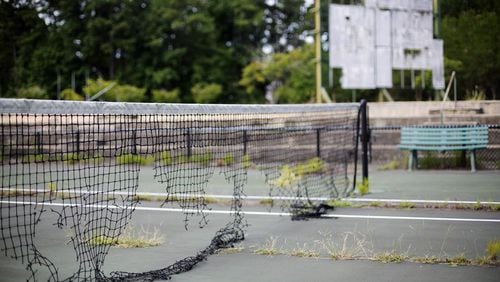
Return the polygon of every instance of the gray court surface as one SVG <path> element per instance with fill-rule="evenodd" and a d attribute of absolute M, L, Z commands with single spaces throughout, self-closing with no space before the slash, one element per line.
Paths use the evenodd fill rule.
<path fill-rule="evenodd" d="M 500 240 L 500 223 L 486 220 L 500 220 L 500 212 L 442 209 L 340 208 L 330 212 L 340 217 L 293 221 L 287 216 L 275 215 L 282 210 L 277 207 L 270 209 L 257 203 L 244 205 L 244 212 L 261 212 L 247 215 L 246 239 L 237 245 L 234 249 L 211 256 L 189 272 L 173 276 L 173 281 L 497 281 L 500 276 L 500 267 L 486 266 L 455 266 L 448 264 L 425 264 L 413 262 L 393 263 L 384 263 L 376 257 L 384 253 L 391 253 L 412 258 L 421 257 L 456 258 L 476 259 L 485 256 L 487 243 L 491 240 Z M 210 223 L 202 229 L 198 228 L 199 216 L 191 217 L 186 231 L 183 213 L 161 210 L 136 210 L 131 221 L 131 229 L 157 232 L 164 242 L 158 247 L 135 249 L 112 247 L 106 259 L 104 271 L 107 275 L 112 271 L 144 271 L 163 268 L 206 247 L 217 230 L 232 219 L 228 214 L 207 214 Z M 364 197 L 373 198 L 424 199 L 435 200 L 500 200 L 500 172 L 494 171 L 472 173 L 468 171 L 372 171 L 370 181 L 372 192 Z M 55 228 L 56 214 L 48 214 L 37 227 L 37 242 L 41 252 L 53 260 L 60 269 L 60 277 L 65 278 L 75 271 L 75 257 L 71 245 L 60 242 L 67 242 L 67 231 Z M 0 281 L 25 281 L 28 276 L 22 265 L 4 256 L 0 256 Z M 267 189 L 259 172 L 250 172 L 247 195 L 267 195 Z M 207 194 L 228 194 L 229 188 L 221 176 L 216 175 L 208 188 Z M 145 181 L 147 169 L 141 177 L 140 191 L 161 192 L 161 186 Z M 213 211 L 228 210 L 229 205 L 218 204 L 209 206 Z M 139 206 L 159 208 L 160 202 L 144 202 Z M 342 260 L 332 260 L 331 254 L 341 254 Z M 370 216 L 386 216 L 382 219 L 367 218 Z M 352 215 L 356 218 L 344 218 L 339 215 Z M 459 219 L 454 222 L 446 219 Z"/>

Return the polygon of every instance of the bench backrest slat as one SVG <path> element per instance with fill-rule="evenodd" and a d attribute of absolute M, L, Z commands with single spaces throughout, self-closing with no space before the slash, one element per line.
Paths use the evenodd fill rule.
<path fill-rule="evenodd" d="M 403 127 L 401 130 L 401 142 L 399 146 L 400 149 L 413 150 L 438 150 L 442 151 L 451 150 L 469 150 L 486 148 L 488 141 L 488 126 L 469 126 L 467 127 Z"/>

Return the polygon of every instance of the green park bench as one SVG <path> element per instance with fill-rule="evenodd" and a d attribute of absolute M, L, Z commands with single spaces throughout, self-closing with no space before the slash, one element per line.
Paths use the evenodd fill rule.
<path fill-rule="evenodd" d="M 401 127 L 401 140 L 398 147 L 402 150 L 409 150 L 410 152 L 408 167 L 410 171 L 418 166 L 418 151 L 456 151 L 458 150 L 470 152 L 471 169 L 472 173 L 476 171 L 475 158 L 475 151 L 478 149 L 483 149 L 487 147 L 488 141 L 488 127 L 479 125 L 477 126 L 423 126 Z"/>

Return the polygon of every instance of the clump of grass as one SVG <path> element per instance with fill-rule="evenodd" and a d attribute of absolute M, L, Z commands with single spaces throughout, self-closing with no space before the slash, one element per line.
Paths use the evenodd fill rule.
<path fill-rule="evenodd" d="M 324 170 L 324 165 L 323 161 L 319 158 L 315 157 L 303 163 L 298 163 L 295 167 L 293 172 L 299 176 L 302 176 L 310 174 L 318 173 Z"/>
<path fill-rule="evenodd" d="M 351 202 L 339 200 L 337 199 L 332 199 L 334 200 L 329 200 L 327 203 L 328 206 L 336 208 L 351 207 L 354 205 Z"/>
<path fill-rule="evenodd" d="M 245 154 L 244 156 L 243 154 L 242 161 L 242 167 L 245 169 L 251 168 L 253 165 L 251 161 L 250 162 L 250 158 L 249 155 Z"/>
<path fill-rule="evenodd" d="M 112 237 L 104 235 L 99 235 L 95 236 L 87 241 L 88 244 L 95 246 L 114 246 L 124 248 L 144 248 L 157 246 L 163 243 L 163 239 L 160 235 L 159 230 L 150 231 L 143 228 L 138 232 L 134 231 L 129 227 L 121 236 L 117 237 Z"/>
<path fill-rule="evenodd" d="M 154 158 L 150 155 L 146 156 L 130 154 L 124 154 L 122 155 L 116 156 L 115 159 L 116 163 L 121 165 L 130 164 L 149 165 L 153 163 L 154 162 Z"/>
<path fill-rule="evenodd" d="M 118 239 L 104 235 L 99 235 L 93 237 L 87 241 L 88 244 L 94 246 L 114 246 L 118 244 Z"/>
<path fill-rule="evenodd" d="M 28 196 L 32 196 L 36 194 L 37 193 L 33 191 L 21 190 L 13 189 L 15 190 L 4 190 L 0 191 L 0 196 L 3 197 L 17 197 Z"/>
<path fill-rule="evenodd" d="M 272 185 L 279 188 L 291 188 L 296 183 L 300 180 L 300 176 L 298 176 L 290 166 L 286 165 L 285 165 L 281 168 L 280 173 L 280 177 L 270 183 Z"/>
<path fill-rule="evenodd" d="M 79 154 L 75 153 L 66 153 L 68 154 L 64 154 L 62 160 L 65 162 L 69 164 L 74 164 L 80 161 L 82 158 Z"/>
<path fill-rule="evenodd" d="M 222 159 L 222 164 L 225 166 L 229 166 L 233 164 L 234 162 L 234 158 L 233 154 L 229 153 L 225 155 L 224 155 Z"/>
<path fill-rule="evenodd" d="M 427 256 L 427 255 L 423 257 L 417 257 L 411 258 L 412 263 L 413 262 L 425 264 L 436 264 L 441 262 L 439 258 L 435 256 Z"/>
<path fill-rule="evenodd" d="M 239 245 L 231 247 L 219 249 L 215 252 L 218 254 L 234 254 L 243 252 L 245 248 L 243 246 Z"/>
<path fill-rule="evenodd" d="M 469 265 L 471 264 L 471 260 L 468 259 L 464 256 L 466 255 L 462 253 L 454 257 L 449 258 L 445 258 L 444 262 L 453 266 L 465 265 Z"/>
<path fill-rule="evenodd" d="M 396 160 L 393 160 L 389 162 L 378 168 L 378 170 L 382 171 L 393 170 L 399 169 L 401 167 L 400 163 Z"/>
<path fill-rule="evenodd" d="M 135 201 L 133 202 L 140 201 L 155 201 L 156 199 L 155 197 L 148 195 L 139 194 L 132 196 L 131 201 Z"/>
<path fill-rule="evenodd" d="M 335 235 L 326 233 L 326 234 L 319 232 L 324 238 L 315 242 L 320 246 L 327 252 L 331 259 L 338 260 L 347 260 L 364 257 L 369 257 L 371 252 L 372 247 L 369 247 L 370 243 L 363 234 L 359 234 L 355 232 L 346 232 L 338 236 L 333 236 Z"/>
<path fill-rule="evenodd" d="M 196 154 L 192 155 L 189 159 L 189 162 L 197 164 L 206 165 L 207 165 L 212 161 L 213 157 L 212 153 L 210 152 L 205 152 L 200 154 Z"/>
<path fill-rule="evenodd" d="M 488 242 L 487 246 L 487 250 L 488 258 L 492 260 L 497 260 L 500 256 L 500 240 L 492 240 Z"/>
<path fill-rule="evenodd" d="M 416 207 L 417 206 L 413 203 L 407 202 L 400 202 L 399 205 L 400 208 L 407 209 L 411 209 Z"/>
<path fill-rule="evenodd" d="M 254 253 L 260 255 L 265 255 L 267 256 L 280 255 L 284 253 L 279 249 L 276 246 L 278 242 L 278 237 L 272 237 L 268 239 L 264 245 L 254 250 Z"/>
<path fill-rule="evenodd" d="M 57 188 L 57 183 L 53 182 L 49 182 L 48 184 L 47 182 L 47 189 L 48 189 L 50 193 L 52 193 L 56 192 Z"/>
<path fill-rule="evenodd" d="M 216 198 L 212 197 L 207 197 L 205 196 L 203 197 L 204 199 L 205 204 L 215 204 L 219 202 Z"/>
<path fill-rule="evenodd" d="M 29 154 L 31 155 L 27 155 L 23 156 L 22 162 L 25 163 L 36 163 L 45 162 L 49 160 L 49 156 L 48 155 L 40 154 Z"/>
<path fill-rule="evenodd" d="M 381 202 L 370 202 L 368 205 L 368 206 L 373 207 L 382 207 L 385 205 Z"/>
<path fill-rule="evenodd" d="M 172 160 L 171 153 L 168 151 L 163 151 L 159 153 L 159 159 L 162 165 L 170 165 L 172 164 Z"/>
<path fill-rule="evenodd" d="M 359 194 L 359 195 L 363 196 L 369 193 L 369 183 L 368 178 L 364 178 L 360 184 L 359 182 L 356 186 L 356 189 Z"/>
<path fill-rule="evenodd" d="M 390 251 L 392 252 L 385 252 L 377 254 L 374 256 L 374 260 L 384 263 L 400 263 L 405 261 L 409 258 L 406 255 L 397 253 L 394 251 Z"/>
<path fill-rule="evenodd" d="M 288 253 L 288 255 L 297 257 L 310 258 L 318 258 L 319 256 L 319 252 L 307 247 L 307 244 L 302 245 L 304 246 L 299 246 L 299 245 Z"/>
<path fill-rule="evenodd" d="M 95 155 L 97 156 L 93 156 L 90 160 L 91 161 L 93 165 L 98 165 L 103 163 L 104 161 L 104 157 L 101 155 Z"/>
<path fill-rule="evenodd" d="M 273 199 L 269 198 L 267 199 L 261 199 L 259 202 L 259 204 L 263 205 L 267 205 L 272 206 L 274 203 Z"/>

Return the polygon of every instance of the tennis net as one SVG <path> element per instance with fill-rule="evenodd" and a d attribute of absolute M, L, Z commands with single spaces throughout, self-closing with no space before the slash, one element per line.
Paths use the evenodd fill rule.
<path fill-rule="evenodd" d="M 291 212 L 296 219 L 318 214 L 323 206 L 311 198 L 333 198 L 347 195 L 352 192 L 359 127 L 360 104 L 287 105 L 203 105 L 118 103 L 0 99 L 2 189 L 0 203 L 1 212 L 0 245 L 3 254 L 24 264 L 34 280 L 43 272 L 49 280 L 142 280 L 169 279 L 171 275 L 187 271 L 218 249 L 227 247 L 243 239 L 246 223 L 242 213 L 242 200 L 249 170 L 258 170 L 264 175 L 271 196 L 283 197 L 281 208 Z M 168 196 L 163 202 L 175 201 L 183 209 L 186 229 L 191 218 L 197 216 L 200 227 L 207 224 L 206 186 L 215 172 L 220 173 L 232 187 L 231 220 L 217 232 L 208 247 L 165 268 L 139 273 L 115 272 L 104 274 L 102 269 L 111 245 L 98 242 L 115 240 L 123 233 L 138 204 L 137 192 L 140 185 L 139 173 L 145 166 L 153 168 L 154 179 L 160 183 Z M 55 215 L 54 229 L 66 230 L 76 255 L 77 269 L 70 277 L 59 277 L 59 269 L 48 254 L 41 252 L 35 239 L 41 220 L 45 214 Z"/>

